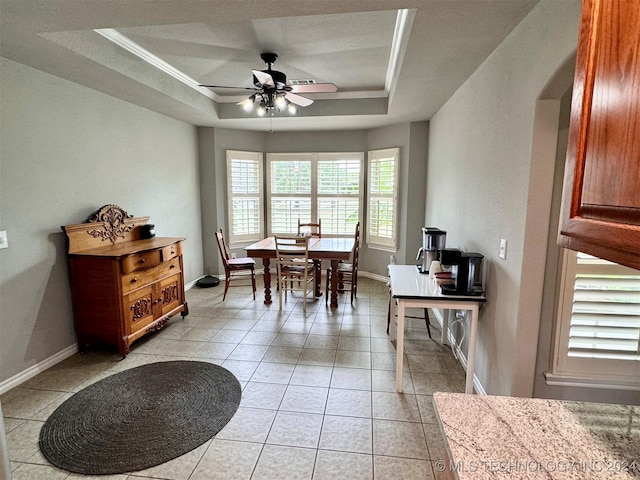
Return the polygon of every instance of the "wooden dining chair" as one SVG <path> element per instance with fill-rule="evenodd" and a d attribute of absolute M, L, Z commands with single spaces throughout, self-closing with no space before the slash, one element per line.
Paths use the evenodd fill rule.
<path fill-rule="evenodd" d="M 312 236 L 321 238 L 321 219 L 318 219 L 318 223 L 301 223 L 300 218 L 298 218 L 298 236 L 308 231 Z"/>
<path fill-rule="evenodd" d="M 275 246 L 280 310 L 282 310 L 283 294 L 286 302 L 288 290 L 298 290 L 303 292 L 303 310 L 306 314 L 306 301 L 309 292 L 314 293 L 314 286 L 315 266 L 309 262 L 309 238 L 296 236 L 282 236 L 274 235 Z"/>
<path fill-rule="evenodd" d="M 336 274 L 338 282 L 338 291 L 342 294 L 345 290 L 345 285 L 349 285 L 351 297 L 350 300 L 351 304 L 357 295 L 358 271 L 358 261 L 360 245 L 360 224 L 359 221 L 356 225 L 354 237 L 354 245 L 351 256 L 351 263 L 342 262 L 338 264 L 337 272 L 333 271 L 332 267 L 327 268 L 325 299 L 327 303 L 333 274 Z"/>
<path fill-rule="evenodd" d="M 318 223 L 301 223 L 300 218 L 298 218 L 298 226 L 297 233 L 298 231 L 298 236 L 302 236 L 303 234 L 308 233 L 313 237 L 321 238 L 321 219 L 318 219 Z M 309 259 L 309 263 L 313 263 L 318 273 L 321 269 L 321 265 L 320 260 L 316 259 Z"/>
<path fill-rule="evenodd" d="M 225 288 L 223 297 L 224 302 L 229 286 L 245 286 L 245 284 L 239 285 L 231 285 L 231 281 L 242 280 L 246 280 L 250 279 L 253 291 L 253 299 L 255 300 L 256 287 L 255 276 L 255 260 L 249 257 L 241 258 L 230 258 L 227 246 L 224 237 L 222 229 L 215 233 L 225 272 Z"/>

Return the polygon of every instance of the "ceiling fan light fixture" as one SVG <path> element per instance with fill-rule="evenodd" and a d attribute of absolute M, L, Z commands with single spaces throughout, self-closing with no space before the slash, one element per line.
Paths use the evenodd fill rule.
<path fill-rule="evenodd" d="M 252 95 L 240 103 L 244 111 L 248 112 L 252 111 L 254 107 L 255 95 Z"/>
<path fill-rule="evenodd" d="M 245 112 L 251 112 L 257 103 L 256 114 L 262 118 L 267 115 L 273 116 L 278 112 L 286 112 L 295 116 L 298 107 L 307 107 L 315 101 L 300 94 L 313 93 L 335 93 L 338 89 L 334 83 L 318 83 L 313 79 L 299 79 L 288 84 L 286 75 L 271 68 L 272 64 L 276 61 L 278 54 L 266 52 L 260 55 L 262 59 L 267 65 L 267 70 L 252 70 L 254 87 L 211 85 L 198 85 L 199 87 L 220 88 L 243 90 L 251 90 L 256 92 L 246 99 L 235 104 L 241 106 Z"/>
<path fill-rule="evenodd" d="M 283 110 L 287 107 L 288 102 L 287 101 L 283 95 L 278 95 L 275 100 L 275 106 L 278 110 L 282 111 Z"/>

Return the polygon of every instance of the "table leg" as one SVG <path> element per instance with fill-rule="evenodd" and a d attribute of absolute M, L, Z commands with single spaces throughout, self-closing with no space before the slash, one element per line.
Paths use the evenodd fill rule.
<path fill-rule="evenodd" d="M 404 344 L 405 307 L 404 301 L 399 299 L 397 303 L 398 314 L 397 317 L 397 329 L 396 333 L 397 337 L 396 348 L 397 352 L 396 365 L 396 390 L 399 394 L 403 392 L 403 366 Z"/>
<path fill-rule="evenodd" d="M 315 293 L 315 297 L 319 297 L 322 296 L 321 285 L 321 260 L 314 259 L 314 281 Z"/>
<path fill-rule="evenodd" d="M 331 297 L 330 308 L 338 308 L 338 292 L 337 294 L 338 286 L 338 268 L 339 260 L 335 259 L 331 259 L 331 266 L 333 274 L 331 276 Z"/>
<path fill-rule="evenodd" d="M 454 309 L 447 309 L 443 311 L 443 322 L 441 334 L 441 345 L 445 346 L 448 345 L 448 332 L 449 324 L 452 323 L 454 313 Z"/>
<path fill-rule="evenodd" d="M 469 394 L 473 394 L 473 383 L 475 363 L 475 354 L 477 338 L 477 331 L 479 312 L 479 306 L 477 304 L 472 306 L 471 311 L 471 329 L 468 348 L 467 369 L 466 378 L 465 393 Z"/>
<path fill-rule="evenodd" d="M 272 303 L 271 292 L 271 278 L 269 265 L 271 260 L 267 257 L 263 258 L 264 271 L 263 275 L 264 285 L 264 289 L 265 295 L 264 304 L 269 305 Z"/>
<path fill-rule="evenodd" d="M 393 298 L 390 290 L 389 295 L 390 295 L 389 302 L 389 337 L 390 341 L 395 341 L 397 337 L 397 329 L 395 317 L 396 315 L 396 303 Z"/>

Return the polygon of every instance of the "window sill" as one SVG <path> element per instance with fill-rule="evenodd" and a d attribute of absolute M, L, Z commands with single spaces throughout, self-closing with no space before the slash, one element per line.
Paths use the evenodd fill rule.
<path fill-rule="evenodd" d="M 614 377 L 613 375 L 603 376 L 592 376 L 592 377 L 557 374 L 546 372 L 544 374 L 547 385 L 554 386 L 562 386 L 588 388 L 592 388 L 635 391 L 640 391 L 640 379 Z"/>
<path fill-rule="evenodd" d="M 394 254 L 398 252 L 398 248 L 389 246 L 368 243 L 367 245 L 366 243 L 366 247 L 373 250 L 377 250 L 386 252 L 390 253 L 394 253 Z"/>

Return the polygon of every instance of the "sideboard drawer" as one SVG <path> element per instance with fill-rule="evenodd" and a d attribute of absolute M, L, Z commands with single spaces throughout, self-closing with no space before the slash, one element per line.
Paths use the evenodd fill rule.
<path fill-rule="evenodd" d="M 163 248 L 161 257 L 163 262 L 167 261 L 176 257 L 182 254 L 181 243 L 176 243 L 171 245 L 170 245 Z"/>
<path fill-rule="evenodd" d="M 181 272 L 180 263 L 180 257 L 177 257 L 153 267 L 135 271 L 124 275 L 122 275 L 122 292 L 125 294 L 148 284 L 159 279 L 172 275 L 177 274 Z"/>
<path fill-rule="evenodd" d="M 155 249 L 136 253 L 122 258 L 122 272 L 126 274 L 137 270 L 144 269 L 158 265 L 162 262 L 162 249 Z"/>

